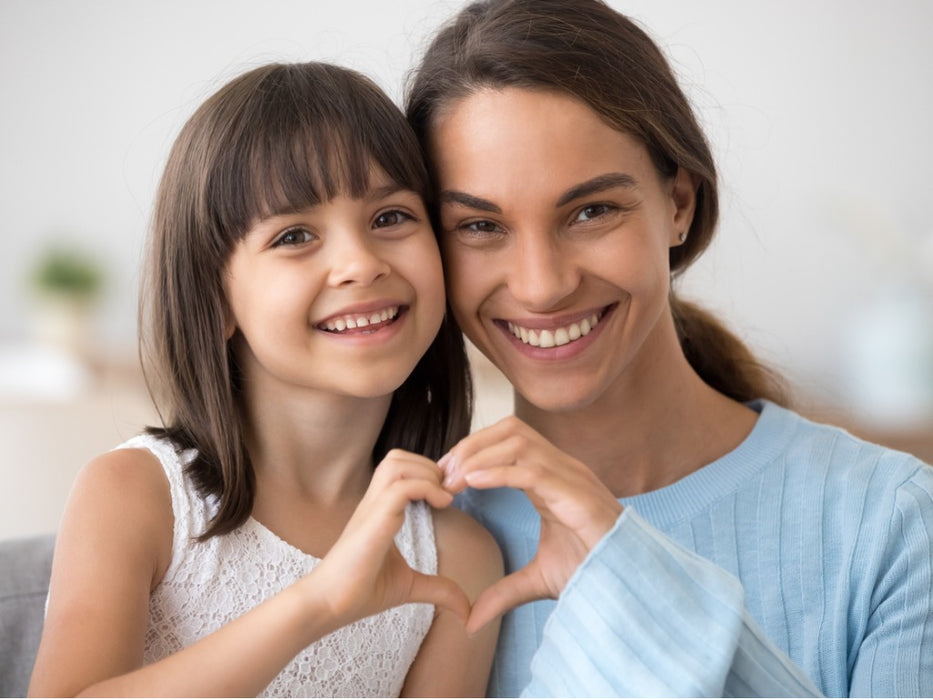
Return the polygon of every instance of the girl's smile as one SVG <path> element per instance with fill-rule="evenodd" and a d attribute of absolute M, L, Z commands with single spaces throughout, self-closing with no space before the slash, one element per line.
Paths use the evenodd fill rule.
<path fill-rule="evenodd" d="M 410 307 L 399 302 L 386 302 L 381 300 L 346 309 L 314 325 L 320 331 L 328 335 L 338 342 L 357 344 L 376 344 L 381 343 L 395 336 L 404 322 L 404 318 Z"/>
<path fill-rule="evenodd" d="M 405 380 L 429 346 L 441 323 L 445 308 L 439 251 L 421 199 L 416 193 L 398 188 L 383 173 L 376 171 L 367 193 L 359 199 L 341 195 L 300 211 L 273 216 L 258 222 L 235 248 L 227 267 L 226 283 L 230 309 L 229 333 L 235 336 L 238 358 L 250 385 L 263 381 L 280 388 L 324 390 L 338 395 L 366 397 L 390 395 Z"/>

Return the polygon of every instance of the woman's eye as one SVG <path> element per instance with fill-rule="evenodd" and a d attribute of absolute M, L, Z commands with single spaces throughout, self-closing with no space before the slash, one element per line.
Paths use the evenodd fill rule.
<path fill-rule="evenodd" d="M 576 222 L 586 222 L 603 216 L 611 210 L 611 206 L 604 204 L 595 204 L 583 207 L 579 212 L 574 220 Z"/>
<path fill-rule="evenodd" d="M 399 225 L 405 221 L 412 220 L 412 216 L 400 210 L 391 210 L 380 213 L 375 219 L 374 224 L 375 228 L 385 228 Z"/>
<path fill-rule="evenodd" d="M 314 238 L 311 233 L 305 229 L 301 228 L 291 228 L 283 232 L 273 243 L 273 247 L 286 246 L 291 246 L 300 245 L 310 241 Z"/>
<path fill-rule="evenodd" d="M 499 228 L 494 222 L 486 220 L 480 220 L 464 224 L 461 228 L 469 232 L 484 234 L 490 234 L 498 232 Z"/>

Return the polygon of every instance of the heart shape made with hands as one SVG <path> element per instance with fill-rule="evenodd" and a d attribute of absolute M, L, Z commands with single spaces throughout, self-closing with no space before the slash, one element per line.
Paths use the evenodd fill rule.
<path fill-rule="evenodd" d="M 557 598 L 589 553 L 614 525 L 622 511 L 622 506 L 601 480 L 583 463 L 562 451 L 518 418 L 511 416 L 466 437 L 437 462 L 443 474 L 443 488 L 453 496 L 469 486 L 475 489 L 511 488 L 523 491 L 541 519 L 537 553 L 525 566 L 493 583 L 474 599 L 466 629 L 472 634 L 497 617 L 522 604 L 540 599 Z"/>

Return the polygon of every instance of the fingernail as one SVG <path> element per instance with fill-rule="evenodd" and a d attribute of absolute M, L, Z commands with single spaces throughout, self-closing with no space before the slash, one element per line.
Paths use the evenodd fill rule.
<path fill-rule="evenodd" d="M 457 478 L 457 471 L 459 466 L 459 462 L 455 455 L 447 454 L 442 459 L 444 463 L 437 462 L 445 473 L 445 477 L 442 484 L 446 487 L 451 486 Z"/>
<path fill-rule="evenodd" d="M 464 481 L 471 486 L 477 485 L 482 486 L 483 484 L 488 478 L 487 472 L 483 470 L 475 471 L 469 473 L 464 476 Z"/>

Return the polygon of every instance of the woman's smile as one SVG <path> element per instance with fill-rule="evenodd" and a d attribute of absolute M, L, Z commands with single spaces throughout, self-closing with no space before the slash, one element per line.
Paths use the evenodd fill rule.
<path fill-rule="evenodd" d="M 670 280 L 669 251 L 689 224 L 692 208 L 682 205 L 676 194 L 678 182 L 660 177 L 646 149 L 637 139 L 613 129 L 585 104 L 560 93 L 508 88 L 478 91 L 452 104 L 438 120 L 432 139 L 440 191 L 440 215 L 451 305 L 462 330 L 503 372 L 519 394 L 533 404 L 553 411 L 589 406 L 608 393 L 619 393 L 659 365 L 652 361 L 661 346 L 679 347 L 667 307 Z"/>
<path fill-rule="evenodd" d="M 562 360 L 577 356 L 592 345 L 602 330 L 602 322 L 618 307 L 618 302 L 606 306 L 556 318 L 500 319 L 496 319 L 494 323 L 506 332 L 510 342 L 521 352 L 534 359 L 545 360 Z"/>

